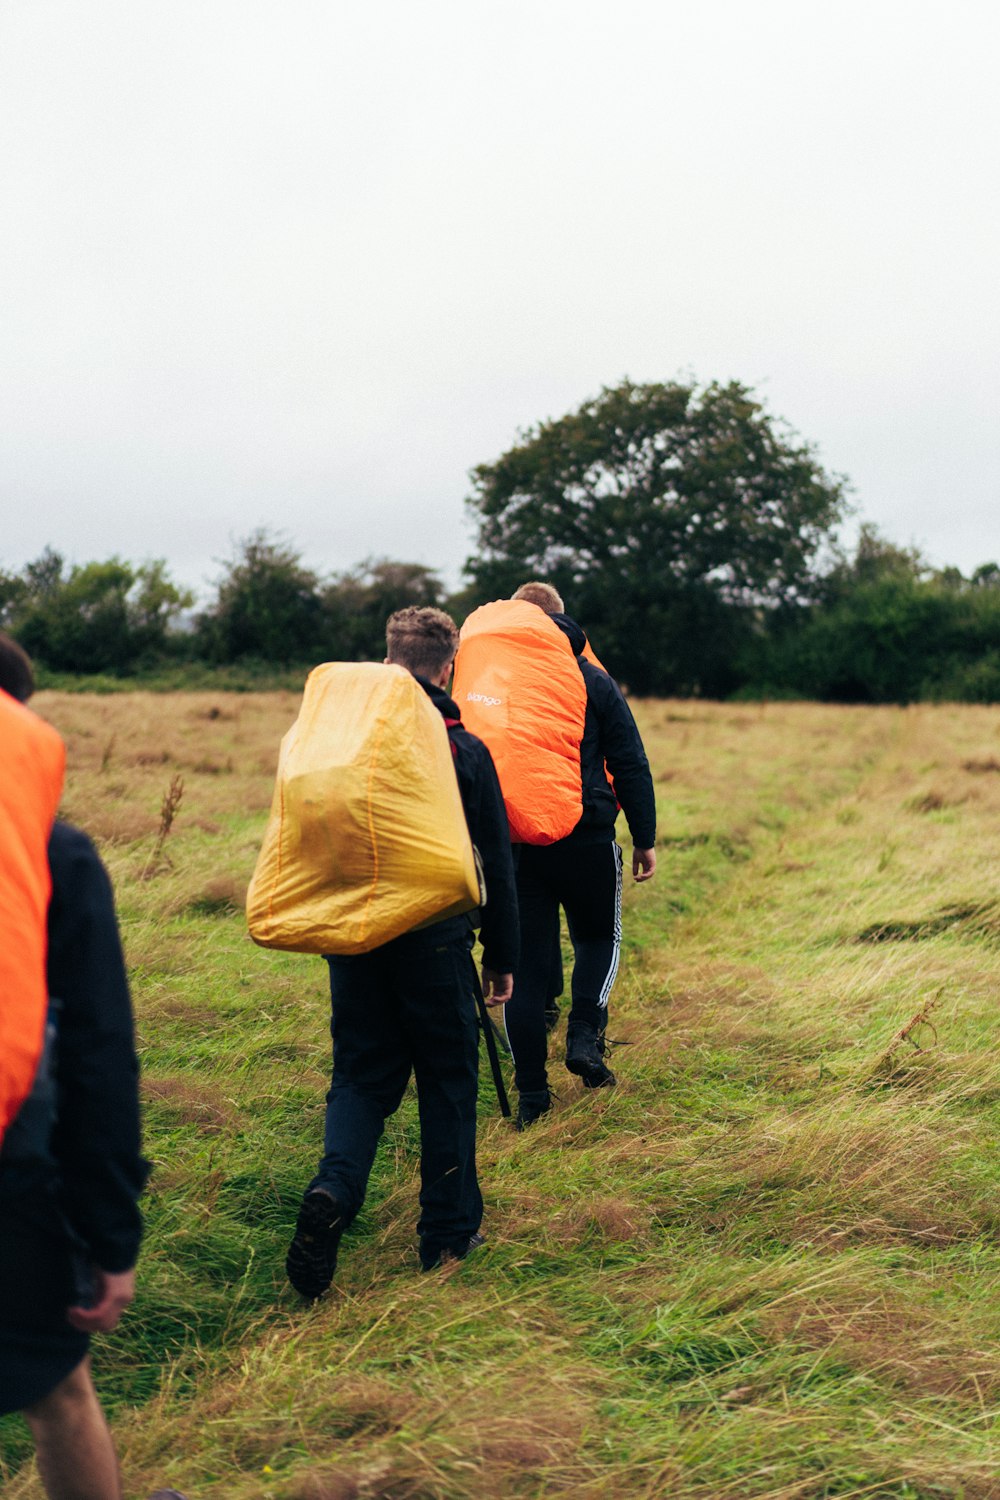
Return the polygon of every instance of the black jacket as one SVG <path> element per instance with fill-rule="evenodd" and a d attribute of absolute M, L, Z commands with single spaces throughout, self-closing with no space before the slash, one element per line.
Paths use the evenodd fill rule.
<path fill-rule="evenodd" d="M 418 680 L 444 718 L 453 722 L 448 729 L 459 787 L 471 839 L 478 850 L 483 863 L 488 901 L 483 908 L 480 935 L 485 966 L 498 973 L 513 973 L 519 960 L 519 919 L 508 822 L 504 802 L 491 756 L 484 743 L 461 725 L 459 708 L 450 696 L 419 675 Z"/>
<path fill-rule="evenodd" d="M 0 1160 L 0 1196 L 39 1203 L 52 1195 L 96 1264 L 110 1273 L 128 1270 L 137 1258 L 142 1228 L 137 1202 L 149 1170 L 140 1153 L 138 1079 L 131 1007 L 110 882 L 90 839 L 77 829 L 57 821 L 48 844 L 53 891 L 49 910 L 47 978 L 54 1026 L 54 1109 L 46 1100 L 29 1099 L 8 1134 Z"/>
<path fill-rule="evenodd" d="M 555 614 L 551 619 L 568 637 L 586 686 L 587 702 L 584 731 L 580 752 L 583 811 L 580 821 L 568 837 L 570 841 L 593 842 L 606 838 L 614 830 L 619 804 L 625 815 L 634 846 L 641 849 L 653 848 L 656 830 L 655 793 L 647 757 L 634 719 L 619 687 L 608 674 L 580 655 L 587 641 L 582 628 L 567 615 Z M 605 774 L 605 763 L 613 779 L 613 792 Z"/>

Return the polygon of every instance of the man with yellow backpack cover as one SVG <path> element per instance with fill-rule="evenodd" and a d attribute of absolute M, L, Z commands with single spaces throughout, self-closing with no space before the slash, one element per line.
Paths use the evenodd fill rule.
<path fill-rule="evenodd" d="M 518 952 L 518 914 L 506 813 L 487 747 L 463 728 L 458 708 L 446 693 L 459 635 L 451 617 L 434 608 L 409 607 L 387 621 L 387 664 L 336 664 L 316 669 L 316 690 L 332 686 L 329 741 L 365 747 L 319 769 L 311 793 L 308 777 L 295 777 L 295 756 L 308 747 L 291 732 L 283 746 L 271 826 L 278 827 L 289 800 L 298 797 L 302 824 L 283 840 L 267 835 L 247 902 L 251 934 L 264 945 L 325 953 L 330 973 L 334 1072 L 327 1100 L 323 1156 L 304 1194 L 285 1266 L 290 1282 L 307 1299 L 319 1298 L 332 1282 L 341 1237 L 361 1208 L 384 1121 L 398 1108 L 411 1074 L 415 1074 L 421 1134 L 419 1253 L 424 1271 L 463 1257 L 481 1245 L 482 1200 L 475 1161 L 478 1037 L 471 909 L 482 896 L 472 870 L 476 894 L 450 901 L 444 885 L 432 904 L 446 915 L 419 916 L 457 844 L 475 845 L 484 871 L 486 900 L 481 909 L 485 1003 L 500 1006 L 510 998 Z M 430 826 L 416 841 L 408 829 L 422 805 L 431 805 L 439 791 L 457 803 L 458 835 Z M 304 864 L 303 901 L 289 888 L 297 852 Z M 345 800 L 324 823 L 323 812 L 343 794 Z M 365 703 L 388 703 L 380 719 Z M 439 823 L 451 822 L 446 800 Z M 330 899 L 322 899 L 323 869 Z M 325 927 L 328 913 L 341 914 Z"/>

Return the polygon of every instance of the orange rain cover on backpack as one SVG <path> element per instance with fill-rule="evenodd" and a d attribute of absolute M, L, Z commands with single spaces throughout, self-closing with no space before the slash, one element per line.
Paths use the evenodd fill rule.
<path fill-rule="evenodd" d="M 282 742 L 271 814 L 246 902 L 250 936 L 261 946 L 308 953 L 363 954 L 418 926 L 471 910 L 481 903 L 478 876 L 444 719 L 415 678 L 401 666 L 370 663 L 330 663 L 317 667 L 308 678 L 299 717 Z"/>
<path fill-rule="evenodd" d="M 582 817 L 580 748 L 583 737 L 587 698 L 585 684 L 567 635 L 538 607 L 525 601 L 502 600 L 475 609 L 461 628 L 453 690 L 465 727 L 485 742 L 492 755 L 505 801 L 513 842 L 549 844 L 569 834 Z"/>
<path fill-rule="evenodd" d="M 50 891 L 47 843 L 62 789 L 65 757 L 64 745 L 55 730 L 4 692 L 0 691 L 0 1140 L 31 1088 L 41 1051 L 47 1003 L 45 968 L 47 909 Z"/>

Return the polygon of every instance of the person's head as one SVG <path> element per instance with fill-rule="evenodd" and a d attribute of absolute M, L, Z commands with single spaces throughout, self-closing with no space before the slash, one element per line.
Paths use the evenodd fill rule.
<path fill-rule="evenodd" d="M 0 688 L 21 703 L 27 702 L 36 687 L 30 658 L 20 645 L 4 632 L 0 630 Z"/>
<path fill-rule="evenodd" d="M 565 613 L 564 603 L 560 594 L 551 584 L 540 581 L 530 581 L 519 586 L 512 596 L 512 600 L 519 600 L 536 605 L 549 615 Z"/>
<path fill-rule="evenodd" d="M 458 649 L 459 635 L 453 619 L 442 610 L 431 607 L 410 606 L 396 612 L 388 618 L 386 629 L 387 662 L 401 665 L 415 675 L 419 675 L 442 687 L 446 685 Z"/>

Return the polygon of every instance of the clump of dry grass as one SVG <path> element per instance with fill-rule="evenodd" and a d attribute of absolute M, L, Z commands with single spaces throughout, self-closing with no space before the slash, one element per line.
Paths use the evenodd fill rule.
<path fill-rule="evenodd" d="M 179 775 L 174 775 L 161 801 L 159 827 L 154 848 L 142 873 L 142 878 L 148 878 L 160 869 L 165 844 L 171 830 L 182 800 L 184 787 L 183 778 Z"/>
<path fill-rule="evenodd" d="M 980 900 L 966 900 L 948 903 L 918 919 L 890 919 L 870 924 L 857 935 L 855 942 L 866 943 L 920 941 L 948 932 L 992 942 L 1000 941 L 1000 902 L 994 899 Z"/>
<path fill-rule="evenodd" d="M 970 759 L 962 762 L 962 768 L 966 771 L 973 774 L 983 774 L 1000 772 L 1000 761 L 993 755 L 983 759 Z"/>
<path fill-rule="evenodd" d="M 224 875 L 207 881 L 198 892 L 185 901 L 184 909 L 196 915 L 208 915 L 241 913 L 245 910 L 248 881 Z"/>
<path fill-rule="evenodd" d="M 142 1079 L 142 1090 L 145 1100 L 156 1103 L 165 1121 L 170 1124 L 195 1124 L 203 1131 L 210 1132 L 232 1127 L 235 1117 L 233 1107 L 222 1095 L 219 1089 L 208 1085 L 201 1085 L 184 1076 L 154 1077 L 147 1075 Z"/>

